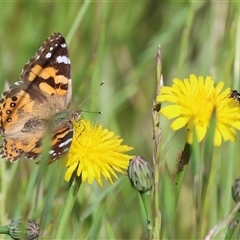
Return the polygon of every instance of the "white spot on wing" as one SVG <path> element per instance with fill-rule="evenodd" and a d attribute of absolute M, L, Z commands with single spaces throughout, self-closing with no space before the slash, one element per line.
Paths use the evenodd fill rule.
<path fill-rule="evenodd" d="M 68 57 L 64 56 L 58 56 L 56 60 L 59 64 L 60 63 L 70 64 L 70 59 Z"/>
<path fill-rule="evenodd" d="M 64 142 L 63 142 L 60 144 L 59 145 L 60 148 L 65 147 L 63 146 L 67 145 L 72 142 L 72 138 L 68 139 Z"/>
<path fill-rule="evenodd" d="M 62 48 L 66 48 L 66 43 L 62 44 L 61 43 Z"/>
<path fill-rule="evenodd" d="M 17 85 L 20 85 L 21 81 L 18 81 L 13 84 Z"/>
<path fill-rule="evenodd" d="M 49 59 L 50 57 L 51 59 L 52 54 L 49 52 L 48 52 L 45 57 Z"/>
<path fill-rule="evenodd" d="M 63 152 L 67 152 L 69 149 L 70 148 L 65 148 L 63 151 Z"/>

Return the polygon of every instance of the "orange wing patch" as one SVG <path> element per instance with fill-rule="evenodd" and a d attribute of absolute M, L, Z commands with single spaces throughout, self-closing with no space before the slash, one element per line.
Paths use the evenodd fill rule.
<path fill-rule="evenodd" d="M 30 95 L 24 91 L 22 90 L 14 96 L 5 98 L 5 103 L 0 106 L 1 114 L 1 119 L 0 117 L 1 122 L 1 126 L 4 130 L 5 135 L 9 134 L 13 134 L 19 132 L 22 128 L 24 124 L 22 120 L 29 116 L 27 115 L 32 112 L 34 104 L 34 101 L 30 99 Z"/>
<path fill-rule="evenodd" d="M 13 162 L 17 160 L 26 156 L 28 157 L 31 158 L 37 158 L 40 153 L 41 149 L 42 148 L 34 148 L 34 150 L 33 152 L 32 146 L 32 142 L 36 143 L 39 141 L 39 137 L 35 136 L 36 137 L 30 137 L 29 135 L 28 141 L 26 138 L 22 139 L 18 139 L 18 141 L 16 141 L 16 139 L 7 138 L 9 139 L 4 139 L 2 143 L 2 146 L 0 154 L 2 157 L 7 159 L 8 161 Z M 30 152 L 31 154 L 30 156 L 29 154 Z"/>
<path fill-rule="evenodd" d="M 32 82 L 33 81 L 37 78 L 41 78 L 45 80 L 52 78 L 54 79 L 54 86 L 50 86 L 52 85 L 46 81 L 42 81 L 39 85 L 40 90 L 50 95 L 55 94 L 63 96 L 66 95 L 68 89 L 64 86 L 67 86 L 69 82 L 69 79 L 66 77 L 62 75 L 57 75 L 58 71 L 58 70 L 51 67 L 42 68 L 40 65 L 37 65 L 32 68 L 30 74 L 29 72 L 28 80 Z M 59 85 L 57 88 L 56 86 L 59 84 Z"/>

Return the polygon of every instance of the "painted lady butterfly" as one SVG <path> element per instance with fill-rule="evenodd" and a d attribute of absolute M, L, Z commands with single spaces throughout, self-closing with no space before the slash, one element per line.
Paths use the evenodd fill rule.
<path fill-rule="evenodd" d="M 52 127 L 52 133 L 51 148 L 49 152 L 49 158 L 54 161 L 60 158 L 63 154 L 67 152 L 70 147 L 72 141 L 73 131 L 72 121 L 79 118 L 82 112 L 78 111 L 72 112 L 68 109 L 70 104 L 72 93 L 72 86 L 70 72 L 70 62 L 68 54 L 67 45 L 63 36 L 59 33 L 53 33 L 41 46 L 34 57 L 24 66 L 20 77 L 20 81 L 16 82 L 14 87 L 11 87 L 3 93 L 2 99 L 0 101 L 0 129 L 2 137 L 2 144 L 0 148 L 0 155 L 8 161 L 13 162 L 21 158 L 27 158 L 38 159 L 41 152 L 41 142 L 43 137 L 47 132 L 46 130 L 48 126 Z"/>

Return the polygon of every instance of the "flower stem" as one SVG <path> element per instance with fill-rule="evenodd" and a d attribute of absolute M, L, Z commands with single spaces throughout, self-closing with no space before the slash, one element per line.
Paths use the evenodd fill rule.
<path fill-rule="evenodd" d="M 232 237 L 235 230 L 239 222 L 240 218 L 240 212 L 238 211 L 231 222 L 230 223 L 227 230 L 225 237 L 225 240 L 227 240 L 234 239 Z"/>
<path fill-rule="evenodd" d="M 185 176 L 187 168 L 191 155 L 191 146 L 187 143 L 185 143 L 184 149 L 179 155 L 177 159 L 178 164 L 178 168 L 174 178 L 176 189 L 176 204 L 177 204 L 180 193 Z M 185 164 L 187 166 L 184 168 Z"/>
<path fill-rule="evenodd" d="M 80 24 L 83 18 L 86 13 L 89 6 L 91 2 L 91 0 L 89 1 L 85 0 L 87 1 L 84 1 L 81 7 L 78 12 L 77 16 L 76 16 L 74 21 L 73 22 L 72 26 L 69 32 L 67 37 L 66 38 L 68 43 L 70 43 L 72 40 L 76 31 Z"/>
<path fill-rule="evenodd" d="M 0 234 L 5 234 L 9 235 L 9 229 L 8 225 L 4 225 L 6 226 L 0 226 Z"/>
<path fill-rule="evenodd" d="M 153 234 L 155 239 L 160 239 L 161 221 L 161 215 L 159 207 L 159 189 L 158 191 L 159 185 L 158 187 L 160 177 L 159 172 L 159 160 L 158 151 L 160 144 L 162 135 L 162 131 L 160 125 L 160 116 L 159 112 L 161 108 L 161 104 L 156 102 L 156 97 L 158 94 L 160 89 L 163 85 L 162 66 L 162 61 L 161 48 L 159 44 L 156 57 L 156 92 L 154 98 L 152 111 L 152 115 L 153 137 L 153 160 L 154 172 L 155 180 L 153 196 L 153 205 L 154 211 L 153 209 L 154 216 L 153 229 L 151 233 L 151 237 L 149 234 L 149 238 L 150 240 Z"/>
<path fill-rule="evenodd" d="M 73 176 L 71 179 L 68 191 L 66 198 L 65 203 L 63 207 L 59 222 L 57 230 L 55 237 L 55 239 L 63 239 L 64 236 L 63 235 L 65 230 L 65 226 L 67 226 L 69 222 L 69 217 L 73 207 L 75 200 L 76 197 L 81 184 L 81 178 L 73 175 Z"/>
<path fill-rule="evenodd" d="M 153 231 L 153 221 L 152 217 L 151 200 L 150 191 L 145 192 L 140 194 L 146 213 L 147 219 L 147 224 L 148 236 L 149 238 L 147 239 L 151 240 L 152 239 Z"/>

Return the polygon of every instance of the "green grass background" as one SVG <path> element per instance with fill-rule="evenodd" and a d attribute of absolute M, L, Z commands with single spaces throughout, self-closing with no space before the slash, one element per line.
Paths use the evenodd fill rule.
<path fill-rule="evenodd" d="M 103 111 L 102 115 L 84 113 L 83 117 L 100 123 L 123 138 L 124 143 L 134 147 L 131 154 L 144 156 L 152 165 L 152 154 L 153 150 L 151 108 L 156 86 L 155 72 L 157 47 L 161 44 L 164 85 L 171 85 L 174 77 L 183 79 L 192 73 L 204 76 L 210 75 L 217 82 L 224 81 L 226 87 L 240 90 L 239 80 L 240 54 L 240 4 L 236 2 L 212 1 L 96 1 L 89 2 L 77 1 L 42 2 L 31 1 L 0 1 L 0 89 L 6 89 L 7 82 L 12 83 L 18 80 L 22 67 L 35 53 L 44 40 L 55 31 L 61 32 L 67 39 L 72 66 L 73 92 L 71 109 L 76 109 L 103 80 L 105 84 L 82 105 L 81 109 L 92 111 Z M 159 207 L 162 219 L 161 239 L 190 239 L 203 238 L 212 227 L 228 215 L 234 204 L 231 198 L 231 185 L 240 174 L 239 153 L 240 139 L 235 143 L 225 143 L 219 148 L 213 148 L 210 141 L 198 145 L 199 150 L 190 161 L 182 187 L 177 207 L 175 207 L 175 186 L 172 178 L 176 170 L 176 158 L 178 149 L 183 149 L 186 136 L 185 130 L 175 133 L 169 128 L 171 122 L 161 117 L 162 139 L 159 154 L 159 186 L 155 189 L 159 197 Z M 40 225 L 42 239 L 53 239 L 58 226 L 58 221 L 69 185 L 64 180 L 65 167 L 63 161 L 58 161 L 41 172 L 34 161 L 24 160 L 11 164 L 0 160 L 0 225 L 6 225 L 13 219 L 24 217 L 36 220 Z M 104 186 L 83 184 L 80 190 L 65 231 L 65 239 L 147 239 L 147 234 L 143 207 L 137 191 L 131 188 L 127 176 L 122 176 L 113 187 L 105 181 Z"/>

